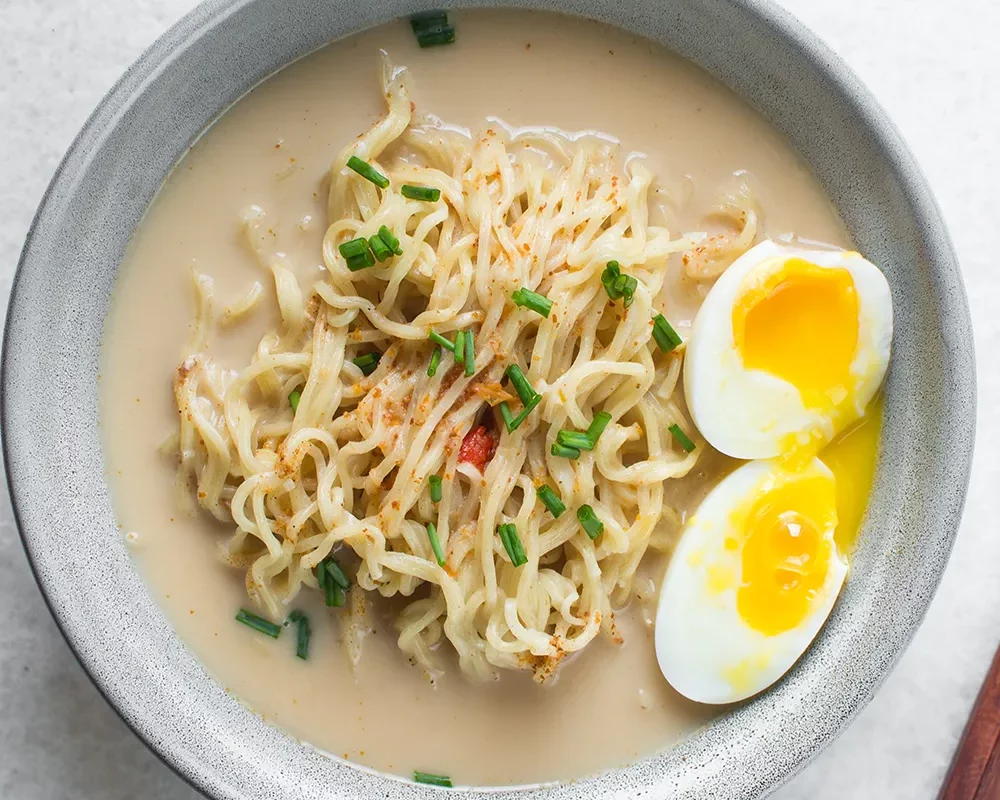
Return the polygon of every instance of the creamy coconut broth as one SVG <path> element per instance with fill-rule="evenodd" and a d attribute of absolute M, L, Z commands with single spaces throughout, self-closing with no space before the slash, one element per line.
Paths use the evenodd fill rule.
<path fill-rule="evenodd" d="M 395 634 L 377 606 L 356 673 L 340 643 L 339 609 L 326 609 L 315 591 L 303 591 L 295 602 L 313 621 L 310 659 L 295 659 L 292 629 L 275 641 L 234 622 L 234 613 L 248 602 L 242 573 L 217 559 L 217 547 L 231 528 L 184 509 L 174 482 L 175 461 L 157 450 L 178 424 L 170 385 L 189 334 L 193 311 L 190 268 L 212 275 L 220 305 L 241 297 L 259 279 L 268 297 L 248 319 L 225 328 L 211 343 L 223 364 L 245 365 L 265 328 L 275 324 L 273 286 L 244 243 L 239 217 L 250 204 L 266 208 L 276 247 L 286 254 L 304 288 L 322 275 L 329 165 L 339 150 L 385 111 L 375 76 L 379 48 L 410 69 L 417 108 L 476 132 L 494 117 L 511 126 L 555 126 L 567 131 L 594 130 L 619 138 L 624 152 L 641 151 L 660 180 L 662 211 L 671 229 L 695 230 L 736 171 L 746 171 L 762 210 L 763 231 L 774 239 L 786 233 L 845 247 L 851 244 L 833 208 L 802 161 L 764 120 L 701 70 L 643 40 L 590 22 L 527 12 L 454 13 L 456 44 L 420 50 L 406 22 L 384 26 L 334 44 L 292 65 L 252 91 L 207 131 L 171 174 L 137 233 L 120 276 L 105 335 L 101 387 L 105 455 L 120 524 L 150 589 L 181 637 L 223 686 L 267 721 L 336 756 L 400 775 L 422 770 L 450 775 L 457 783 L 506 784 L 572 778 L 628 763 L 668 746 L 709 719 L 710 710 L 686 701 L 670 689 L 657 667 L 652 639 L 656 586 L 665 564 L 650 552 L 631 605 L 616 615 L 625 644 L 615 646 L 604 635 L 563 666 L 554 682 L 539 687 L 528 674 L 504 674 L 496 681 L 473 683 L 451 668 L 432 686 L 395 646 Z M 706 456 L 693 473 L 669 489 L 672 502 L 690 510 L 726 469 L 724 458 Z M 673 265 L 674 320 L 684 335 L 701 297 Z"/>

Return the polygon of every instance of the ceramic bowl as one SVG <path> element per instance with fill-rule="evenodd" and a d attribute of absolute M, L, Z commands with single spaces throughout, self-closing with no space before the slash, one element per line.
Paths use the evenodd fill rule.
<path fill-rule="evenodd" d="M 440 0 L 211 0 L 180 21 L 129 70 L 94 112 L 57 171 L 31 228 L 14 285 L 6 329 L 2 382 L 2 426 L 11 494 L 27 553 L 54 615 L 85 670 L 134 731 L 176 771 L 209 796 L 234 800 L 432 797 L 439 791 L 358 768 L 299 743 L 249 712 L 219 686 L 178 639 L 147 592 L 120 538 L 105 481 L 98 427 L 97 376 L 100 338 L 115 276 L 131 235 L 166 174 L 203 129 L 256 82 L 328 41 L 394 18 L 441 5 Z M 815 170 L 862 251 L 884 268 L 892 288 L 897 323 L 877 480 L 850 580 L 826 627 L 808 653 L 780 684 L 667 751 L 625 768 L 573 783 L 514 791 L 458 790 L 467 797 L 587 798 L 664 797 L 757 798 L 788 778 L 835 736 L 872 696 L 910 640 L 932 597 L 952 547 L 966 490 L 974 432 L 974 366 L 971 327 L 959 270 L 937 208 L 913 158 L 873 98 L 838 58 L 790 16 L 767 2 L 741 0 L 462 0 L 462 6 L 513 5 L 589 16 L 648 37 L 694 60 L 751 102 L 787 136 Z"/>

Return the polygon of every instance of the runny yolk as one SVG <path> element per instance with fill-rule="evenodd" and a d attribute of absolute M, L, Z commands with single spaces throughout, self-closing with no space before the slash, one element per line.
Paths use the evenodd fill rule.
<path fill-rule="evenodd" d="M 743 620 L 752 628 L 766 635 L 777 635 L 798 626 L 808 615 L 812 599 L 824 585 L 833 551 L 831 532 L 837 524 L 835 482 L 828 476 L 814 475 L 785 481 L 765 491 L 756 498 L 748 513 L 738 521 L 743 535 L 741 583 L 737 591 L 737 609 Z"/>
<path fill-rule="evenodd" d="M 785 380 L 800 390 L 804 404 L 810 408 L 835 407 L 850 387 L 850 367 L 856 351 L 859 333 L 857 295 L 850 271 L 842 268 L 824 268 L 803 259 L 789 258 L 765 278 L 744 291 L 735 304 L 732 317 L 735 344 L 746 369 L 763 371 Z"/>
<path fill-rule="evenodd" d="M 848 556 L 854 549 L 867 506 L 873 483 L 878 455 L 878 447 L 881 429 L 883 402 L 880 394 L 869 405 L 863 417 L 838 435 L 819 454 L 819 458 L 835 475 L 838 523 L 835 535 L 835 540 L 838 550 Z"/>

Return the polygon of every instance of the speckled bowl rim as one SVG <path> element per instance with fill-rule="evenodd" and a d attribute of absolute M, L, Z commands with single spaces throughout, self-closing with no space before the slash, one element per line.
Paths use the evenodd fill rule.
<path fill-rule="evenodd" d="M 900 364 L 896 358 L 888 382 L 883 456 L 865 531 L 881 531 L 895 549 L 869 557 L 859 551 L 855 574 L 823 634 L 793 671 L 775 688 L 672 749 L 625 768 L 569 783 L 516 789 L 464 789 L 462 795 L 498 798 L 707 797 L 752 798 L 762 796 L 793 775 L 840 732 L 870 699 L 896 663 L 922 619 L 943 572 L 958 527 L 970 471 L 975 422 L 975 370 L 970 317 L 959 269 L 939 212 L 924 179 L 892 123 L 846 66 L 788 13 L 764 0 L 681 0 L 657 5 L 653 0 L 467 0 L 456 4 L 411 0 L 378 0 L 346 11 L 355 29 L 441 5 L 531 7 L 593 16 L 645 35 L 644 13 L 657 15 L 658 25 L 669 25 L 674 14 L 703 20 L 706 32 L 737 19 L 754 27 L 758 38 L 776 37 L 789 51 L 792 64 L 830 93 L 842 124 L 857 125 L 888 181 L 882 199 L 902 206 L 898 250 L 912 248 L 921 269 L 915 276 L 922 289 L 906 289 L 907 271 L 896 275 L 900 298 L 914 298 L 919 319 L 929 297 L 941 327 L 930 330 L 930 353 Z M 12 287 L 0 380 L 3 444 L 12 503 L 32 569 L 63 635 L 99 690 L 132 729 L 161 758 L 200 791 L 217 798 L 432 797 L 439 793 L 326 756 L 261 722 L 220 689 L 175 637 L 144 591 L 123 546 L 108 555 L 108 565 L 91 563 L 92 552 L 44 526 L 49 514 L 58 523 L 63 506 L 97 511 L 101 537 L 114 525 L 103 475 L 67 434 L 68 460 L 33 452 L 34 436 L 57 436 L 27 410 L 40 379 L 59 383 L 61 367 L 40 333 L 34 283 L 55 268 L 44 258 L 86 171 L 95 168 L 91 160 L 153 82 L 206 33 L 247 8 L 266 15 L 263 0 L 213 0 L 195 9 L 164 34 L 119 80 L 86 123 L 57 170 L 33 221 Z M 155 680 L 139 689 L 127 682 L 145 674 L 127 646 L 109 646 L 101 612 L 75 601 L 51 551 L 57 543 L 79 559 L 78 570 L 120 576 L 134 614 L 154 613 L 141 631 L 165 647 L 163 658 L 180 672 L 171 688 L 192 688 L 174 705 Z M 905 598 L 881 610 L 885 597 L 866 596 L 867 585 L 895 567 L 882 563 L 897 556 L 901 571 L 893 588 Z M 835 686 L 823 708 L 787 708 L 821 678 Z M 88 415 L 80 416 L 83 442 L 96 438 L 95 389 L 80 389 Z M 925 432 L 928 456 L 904 452 L 913 442 L 899 441 L 907 430 Z M 845 662 L 836 649 L 842 642 L 871 645 L 866 657 Z M 715 65 L 709 70 L 740 91 L 738 68 Z M 62 493 L 54 478 L 96 492 L 93 500 Z M 81 397 L 59 395 L 52 426 L 64 424 L 65 404 Z M 911 369 L 934 376 L 925 386 L 907 383 Z M 224 746 L 223 737 L 249 733 L 242 747 Z M 676 40 L 667 45 L 691 58 L 691 48 Z M 863 235 L 877 249 L 878 230 Z M 932 418 L 922 413 L 920 402 L 930 403 Z M 911 540 L 897 526 L 912 525 Z M 936 479 L 938 492 L 925 488 Z"/>

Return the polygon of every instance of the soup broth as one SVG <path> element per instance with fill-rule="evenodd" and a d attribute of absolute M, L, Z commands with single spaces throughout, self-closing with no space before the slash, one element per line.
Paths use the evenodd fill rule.
<path fill-rule="evenodd" d="M 623 153 L 642 152 L 659 180 L 659 203 L 673 230 L 695 230 L 736 173 L 745 171 L 760 204 L 763 230 L 773 239 L 791 231 L 803 239 L 850 247 L 846 231 L 815 178 L 779 134 L 753 110 L 699 68 L 642 39 L 588 21 L 521 11 L 455 13 L 456 44 L 421 50 L 406 22 L 392 23 L 332 44 L 275 74 L 227 111 L 180 160 L 148 212 L 123 266 L 106 328 L 101 379 L 104 450 L 120 524 L 150 589 L 179 634 L 217 680 L 263 719 L 334 755 L 387 772 L 409 775 L 415 769 L 450 775 L 457 783 L 499 785 L 572 778 L 628 763 L 666 747 L 708 720 L 712 711 L 677 696 L 658 671 L 652 640 L 656 591 L 665 563 L 650 553 L 637 583 L 635 599 L 615 616 L 625 643 L 616 645 L 602 635 L 542 687 L 525 674 L 503 674 L 498 680 L 475 684 L 450 667 L 432 686 L 396 647 L 395 634 L 379 603 L 356 671 L 342 647 L 339 609 L 326 609 L 316 592 L 303 592 L 296 604 L 313 619 L 310 659 L 295 659 L 291 630 L 275 641 L 234 623 L 234 613 L 248 602 L 241 572 L 221 562 L 217 549 L 232 527 L 184 510 L 175 481 L 175 461 L 157 450 L 178 424 L 170 385 L 192 327 L 191 269 L 213 276 L 217 298 L 238 298 L 260 280 L 267 298 L 247 320 L 225 327 L 211 344 L 223 366 L 246 364 L 264 330 L 276 324 L 272 285 L 244 244 L 238 219 L 251 204 L 267 209 L 275 237 L 304 287 L 322 276 L 329 166 L 339 150 L 385 112 L 375 75 L 378 50 L 411 70 L 414 103 L 443 120 L 477 131 L 494 118 L 510 126 L 554 126 L 566 131 L 596 131 L 620 139 Z M 670 491 L 673 504 L 689 511 L 730 466 L 725 458 L 711 454 Z M 681 332 L 689 325 L 701 297 L 673 265 L 675 322 Z"/>

